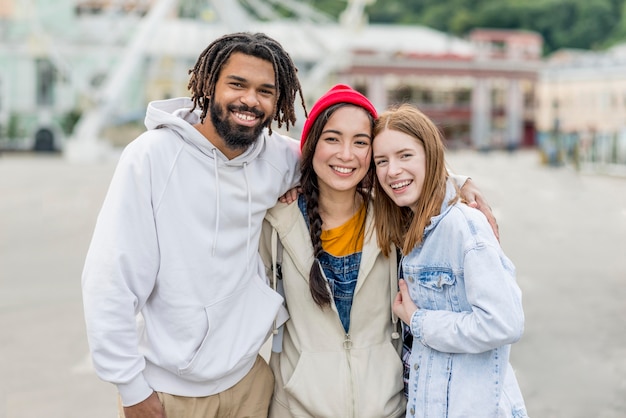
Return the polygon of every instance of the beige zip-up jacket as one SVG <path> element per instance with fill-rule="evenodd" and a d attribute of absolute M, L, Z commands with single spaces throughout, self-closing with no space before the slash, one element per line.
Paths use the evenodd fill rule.
<path fill-rule="evenodd" d="M 261 255 L 271 278 L 272 252 L 271 234 L 274 228 L 282 247 L 282 282 L 286 305 L 291 317 L 284 325 L 282 341 L 282 352 L 272 352 L 270 363 L 275 376 L 275 389 L 269 417 L 364 418 L 400 417 L 405 415 L 405 400 L 403 395 L 402 362 L 399 353 L 401 342 L 398 335 L 399 324 L 390 307 L 397 290 L 397 257 L 385 258 L 378 248 L 373 223 L 373 209 L 369 207 L 366 223 L 366 233 L 361 262 L 352 308 L 349 334 L 345 333 L 334 304 L 322 310 L 314 302 L 309 292 L 308 278 L 313 259 L 313 251 L 306 224 L 296 202 L 289 205 L 279 204 L 268 212 L 264 222 L 260 248 Z"/>

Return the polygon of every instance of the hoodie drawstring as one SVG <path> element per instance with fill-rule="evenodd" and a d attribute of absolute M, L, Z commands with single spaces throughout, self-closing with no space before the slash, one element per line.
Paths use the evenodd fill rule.
<path fill-rule="evenodd" d="M 214 166 L 215 170 L 216 188 L 216 210 L 215 227 L 215 231 L 214 238 L 212 246 L 212 256 L 215 256 L 216 247 L 219 228 L 220 210 L 220 202 L 219 200 L 220 196 L 219 183 L 220 185 L 219 179 L 218 160 L 216 148 L 212 148 L 213 157 L 215 162 Z"/>
<path fill-rule="evenodd" d="M 246 259 L 250 259 L 250 241 L 252 229 L 252 199 L 250 187 L 248 179 L 248 175 L 247 171 L 248 163 L 244 161 L 243 166 L 244 178 L 245 180 L 247 193 L 248 203 L 248 229 L 246 251 L 246 255 L 247 255 Z"/>
<path fill-rule="evenodd" d="M 212 245 L 212 256 L 215 256 L 215 254 L 217 243 L 217 239 L 219 231 L 220 207 L 220 191 L 219 187 L 220 183 L 219 179 L 218 160 L 216 147 L 212 151 L 215 162 L 214 166 L 216 183 L 216 196 L 215 200 L 216 204 L 216 209 L 215 230 L 214 239 Z M 252 225 L 252 198 L 247 169 L 248 163 L 244 161 L 243 166 L 244 177 L 246 185 L 248 209 L 248 230 L 246 246 L 246 259 L 249 259 L 250 255 L 250 249 Z"/>

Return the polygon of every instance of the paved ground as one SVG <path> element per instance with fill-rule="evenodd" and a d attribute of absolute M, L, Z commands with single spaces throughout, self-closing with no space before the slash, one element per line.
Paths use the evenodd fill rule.
<path fill-rule="evenodd" d="M 517 266 L 519 282 L 524 292 L 526 331 L 522 340 L 514 346 L 512 359 L 532 418 L 624 418 L 626 412 L 626 178 L 580 175 L 567 167 L 555 168 L 542 165 L 536 152 L 526 151 L 513 154 L 458 152 L 450 154 L 449 160 L 454 171 L 472 176 L 488 197 L 499 219 L 503 247 Z M 91 164 L 71 164 L 56 156 L 5 155 L 0 157 L 0 418 L 112 418 L 116 416 L 115 392 L 112 386 L 98 380 L 91 370 L 82 316 L 80 289 L 80 271 L 95 219 L 114 167 L 114 162 Z"/>

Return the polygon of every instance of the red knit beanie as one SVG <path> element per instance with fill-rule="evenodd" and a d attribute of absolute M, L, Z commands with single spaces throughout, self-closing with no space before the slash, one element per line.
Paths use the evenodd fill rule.
<path fill-rule="evenodd" d="M 378 117 L 377 112 L 373 104 L 363 95 L 349 86 L 344 84 L 337 84 L 321 97 L 313 106 L 306 120 L 302 131 L 300 147 L 302 150 L 308 134 L 314 122 L 321 113 L 332 105 L 340 103 L 348 103 L 356 105 L 363 108 L 372 115 L 375 120 Z"/>

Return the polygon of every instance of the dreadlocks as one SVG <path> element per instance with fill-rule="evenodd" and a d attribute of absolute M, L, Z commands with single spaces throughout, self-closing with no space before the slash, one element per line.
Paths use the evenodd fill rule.
<path fill-rule="evenodd" d="M 201 122 L 206 118 L 209 107 L 209 102 L 214 93 L 216 84 L 222 68 L 233 52 L 239 52 L 265 60 L 272 63 L 275 75 L 275 83 L 278 93 L 274 103 L 276 111 L 272 118 L 278 122 L 278 129 L 284 123 L 287 129 L 295 124 L 296 118 L 294 105 L 297 93 L 299 94 L 302 106 L 305 110 L 305 118 L 307 113 L 300 83 L 297 76 L 297 69 L 288 54 L 278 42 L 262 33 L 239 32 L 225 35 L 211 43 L 201 54 L 193 68 L 189 70 L 190 78 L 188 85 L 194 105 L 192 112 L 197 107 L 201 109 Z"/>

